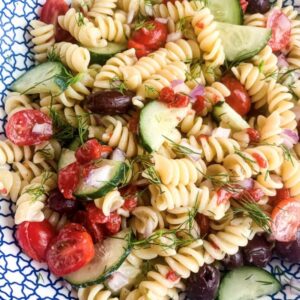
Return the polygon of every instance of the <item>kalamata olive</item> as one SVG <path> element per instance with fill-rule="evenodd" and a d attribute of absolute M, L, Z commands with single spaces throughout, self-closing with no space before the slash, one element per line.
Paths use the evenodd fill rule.
<path fill-rule="evenodd" d="M 244 249 L 243 247 L 244 258 L 245 262 L 258 267 L 262 267 L 266 266 L 269 261 L 271 260 L 272 256 L 272 244 L 268 242 L 264 236 L 262 235 L 256 235 L 248 244 Z"/>
<path fill-rule="evenodd" d="M 118 91 L 110 90 L 112 91 L 101 91 L 90 94 L 87 98 L 85 102 L 87 108 L 91 111 L 95 113 L 104 114 L 109 114 L 126 113 L 130 107 L 132 98 L 135 94 L 129 91 L 125 91 L 122 93 Z"/>
<path fill-rule="evenodd" d="M 71 214 L 75 212 L 78 208 L 78 201 L 74 200 L 65 199 L 58 189 L 51 191 L 49 196 L 48 199 L 48 205 L 52 210 L 62 214 Z"/>
<path fill-rule="evenodd" d="M 271 5 L 270 4 L 269 0 L 249 0 L 248 2 L 247 13 L 253 14 L 255 13 L 259 13 L 263 14 L 270 10 Z"/>
<path fill-rule="evenodd" d="M 239 250 L 236 254 L 232 255 L 226 255 L 222 262 L 223 266 L 228 270 L 230 270 L 243 266 L 244 263 L 243 254 L 241 250 Z"/>
<path fill-rule="evenodd" d="M 187 279 L 186 288 L 187 299 L 192 300 L 211 300 L 215 299 L 219 285 L 220 281 L 220 273 L 218 269 L 211 265 L 204 265 L 199 271 L 198 273 L 192 273 L 190 277 Z"/>
<path fill-rule="evenodd" d="M 210 228 L 209 219 L 208 217 L 202 214 L 198 213 L 196 216 L 196 221 L 200 229 L 200 233 L 201 237 L 202 237 L 206 236 L 209 232 Z"/>
<path fill-rule="evenodd" d="M 281 242 L 277 241 L 275 245 L 275 250 L 278 256 L 290 262 L 296 263 L 300 263 L 300 232 L 299 230 L 297 234 L 297 238 L 295 241 L 287 242 Z"/>

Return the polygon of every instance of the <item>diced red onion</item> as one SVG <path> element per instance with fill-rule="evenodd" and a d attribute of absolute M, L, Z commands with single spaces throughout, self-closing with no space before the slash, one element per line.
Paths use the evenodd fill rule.
<path fill-rule="evenodd" d="M 231 133 L 231 129 L 227 128 L 217 127 L 219 128 L 215 128 L 212 132 L 212 136 L 216 137 L 225 138 L 229 138 Z"/>
<path fill-rule="evenodd" d="M 289 129 L 284 129 L 281 134 L 282 139 L 283 137 L 283 142 L 285 146 L 289 149 L 293 148 L 294 145 L 298 143 L 299 139 L 297 132 L 295 132 Z"/>
<path fill-rule="evenodd" d="M 241 181 L 237 182 L 237 185 L 242 188 L 248 190 L 253 188 L 254 186 L 254 180 L 251 178 L 247 178 L 249 179 L 245 179 Z"/>
<path fill-rule="evenodd" d="M 33 128 L 32 127 L 32 132 L 37 134 L 41 134 L 50 135 L 53 133 L 52 129 L 52 125 L 48 123 L 45 123 L 41 124 L 35 124 Z"/>
<path fill-rule="evenodd" d="M 277 57 L 278 59 L 277 64 L 279 68 L 288 67 L 289 67 L 289 65 L 286 59 L 285 55 L 281 54 Z"/>
<path fill-rule="evenodd" d="M 168 19 L 166 18 L 155 18 L 155 22 L 156 21 L 163 24 L 167 24 L 168 23 Z"/>
<path fill-rule="evenodd" d="M 178 31 L 168 34 L 166 42 L 174 42 L 180 39 L 181 37 L 182 39 L 182 33 L 179 31 Z"/>
<path fill-rule="evenodd" d="M 121 150 L 122 149 L 117 148 L 112 152 L 111 157 L 111 159 L 115 161 L 121 161 L 121 162 L 125 161 L 126 157 L 125 153 Z"/>
<path fill-rule="evenodd" d="M 192 100 L 190 101 L 193 102 L 193 98 L 195 100 L 197 96 L 204 96 L 205 90 L 203 85 L 197 85 L 190 93 L 189 95 Z"/>
<path fill-rule="evenodd" d="M 174 93 L 178 93 L 182 91 L 185 91 L 186 89 L 186 85 L 185 85 L 183 80 L 173 80 L 171 83 L 171 87 L 174 91 Z"/>

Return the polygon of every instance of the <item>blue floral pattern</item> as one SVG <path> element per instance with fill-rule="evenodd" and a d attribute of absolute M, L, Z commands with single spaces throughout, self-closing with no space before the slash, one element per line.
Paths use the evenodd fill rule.
<path fill-rule="evenodd" d="M 39 299 L 50 300 L 67 300 L 77 299 L 76 295 L 76 291 L 72 290 L 71 286 L 61 279 L 59 279 L 49 273 L 46 265 L 35 262 L 27 257 L 16 244 L 15 239 L 15 227 L 13 219 L 14 209 L 14 204 L 10 201 L 2 198 L 0 201 L 0 300 L 14 300 L 18 299 L 35 300 Z M 36 17 L 45 0 L 0 0 L 0 116 L 0 134 L 3 138 L 3 125 L 5 121 L 5 116 L 3 107 L 3 103 L 8 87 L 16 78 L 33 64 L 30 39 L 28 32 L 29 21 Z M 284 289 L 275 296 L 264 297 L 265 300 L 293 300 L 300 299 L 300 264 L 288 264 L 274 257 L 267 269 L 273 273 L 284 284 Z M 286 4 L 292 4 L 300 9 L 300 0 L 285 1 Z"/>

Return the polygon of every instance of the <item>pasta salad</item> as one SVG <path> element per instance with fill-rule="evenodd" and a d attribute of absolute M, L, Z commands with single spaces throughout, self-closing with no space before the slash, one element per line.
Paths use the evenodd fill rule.
<path fill-rule="evenodd" d="M 281 284 L 273 275 L 264 270 L 274 253 L 291 262 L 300 263 L 300 145 L 299 141 L 300 115 L 300 20 L 293 6 L 283 7 L 281 1 L 272 4 L 267 0 L 107 0 L 72 0 L 70 7 L 64 0 L 47 0 L 41 10 L 39 18 L 31 21 L 30 30 L 36 64 L 11 85 L 5 103 L 7 118 L 5 129 L 7 139 L 0 141 L 0 164 L 10 164 L 11 169 L 0 168 L 0 195 L 11 199 L 15 204 L 16 237 L 19 245 L 30 258 L 46 263 L 53 274 L 62 277 L 77 288 L 79 300 L 179 300 L 253 300 L 280 292 Z"/>

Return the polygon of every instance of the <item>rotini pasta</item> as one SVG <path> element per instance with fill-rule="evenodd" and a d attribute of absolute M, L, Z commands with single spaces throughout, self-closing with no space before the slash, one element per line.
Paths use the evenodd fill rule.
<path fill-rule="evenodd" d="M 102 0 L 94 0 L 92 5 L 90 7 L 88 13 L 87 11 L 87 16 L 91 18 L 95 18 L 103 16 L 112 16 L 114 15 L 114 11 L 117 6 L 117 0 L 108 0 L 110 1 Z"/>
<path fill-rule="evenodd" d="M 69 221 L 66 215 L 61 215 L 47 207 L 45 207 L 43 211 L 44 216 L 47 221 L 57 230 L 59 230 L 66 225 Z"/>
<path fill-rule="evenodd" d="M 107 288 L 106 290 L 103 284 L 98 284 L 89 287 L 83 288 L 79 288 L 78 292 L 78 296 L 79 300 L 118 300 L 118 298 L 112 297 L 111 298 L 112 293 Z"/>
<path fill-rule="evenodd" d="M 290 193 L 292 197 L 298 197 L 300 194 L 300 180 L 299 176 L 300 168 L 300 164 L 298 160 L 293 157 L 292 156 L 291 160 L 285 160 L 282 165 L 281 170 L 281 174 L 284 185 L 286 188 L 290 189 Z"/>
<path fill-rule="evenodd" d="M 34 151 L 33 159 L 33 163 L 37 164 L 42 162 L 46 160 L 58 160 L 60 156 L 61 152 L 61 147 L 60 143 L 56 140 L 52 139 L 52 140 L 44 142 L 40 144 L 35 146 Z"/>
<path fill-rule="evenodd" d="M 266 27 L 266 16 L 260 13 L 255 13 L 257 14 L 246 14 L 244 17 L 244 24 L 248 26 L 262 27 L 262 28 Z"/>

